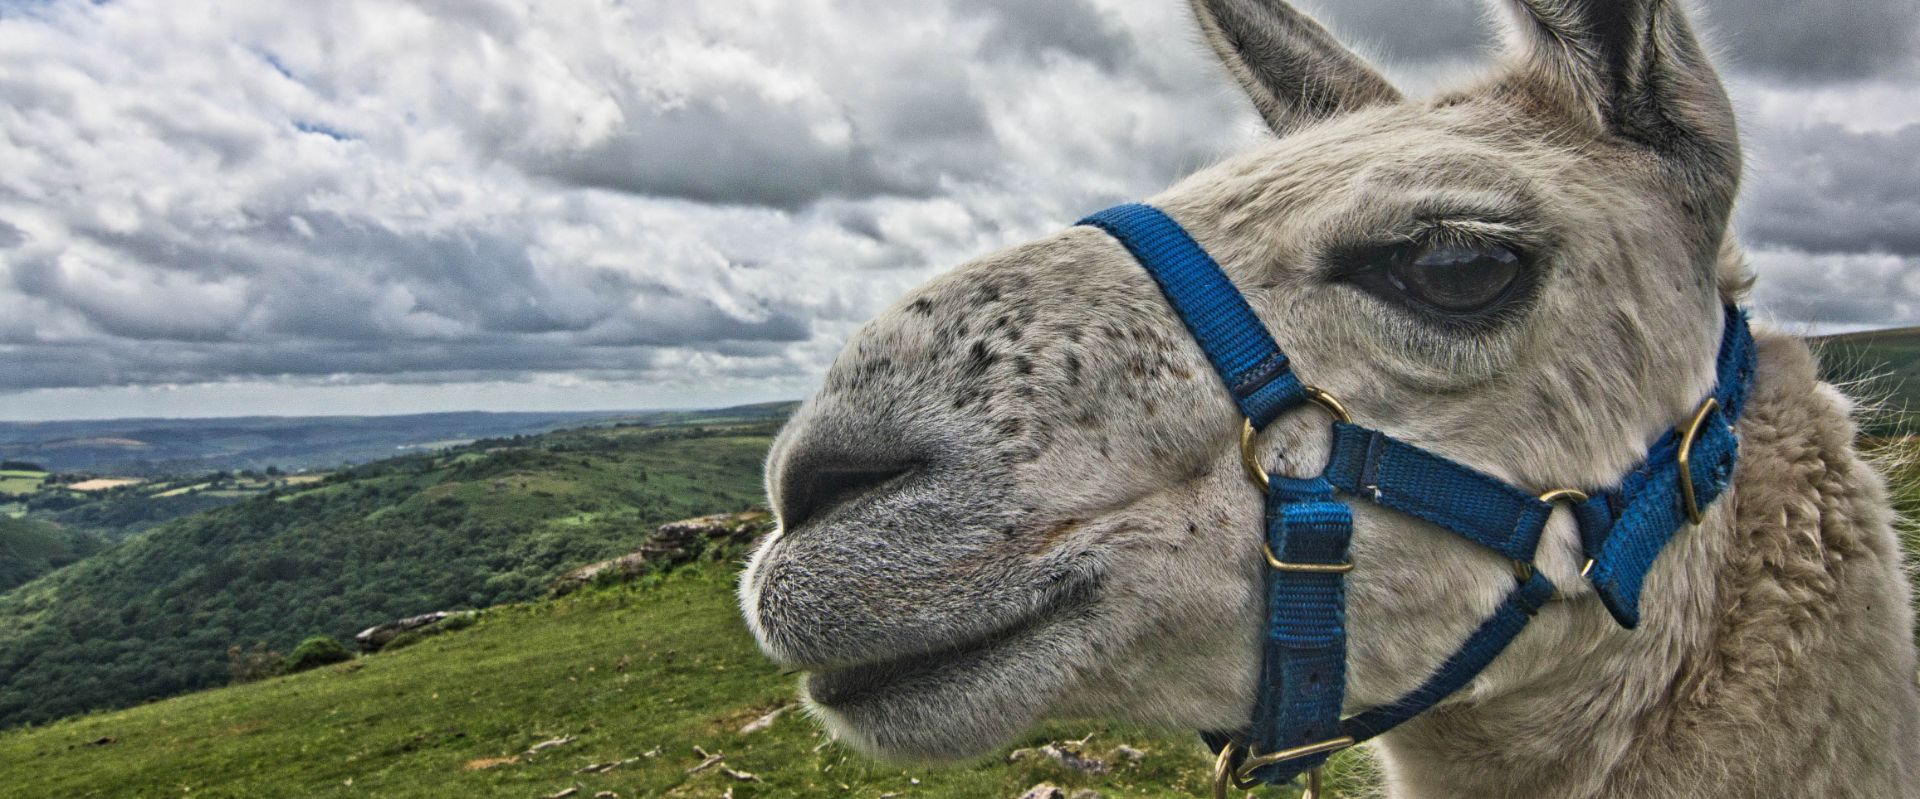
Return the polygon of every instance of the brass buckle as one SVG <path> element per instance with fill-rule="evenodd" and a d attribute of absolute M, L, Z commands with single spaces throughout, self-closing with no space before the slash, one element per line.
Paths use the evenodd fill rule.
<path fill-rule="evenodd" d="M 1223 747 L 1215 762 L 1213 786 L 1213 796 L 1217 799 L 1226 799 L 1229 786 L 1242 790 L 1250 789 L 1259 785 L 1260 781 L 1251 776 L 1253 771 L 1290 760 L 1345 749 L 1354 746 L 1356 742 L 1350 735 L 1288 749 L 1264 755 L 1255 755 L 1248 751 L 1248 756 L 1237 771 L 1232 767 L 1232 758 L 1238 747 L 1232 741 Z M 1321 793 L 1321 768 L 1314 768 L 1307 772 L 1308 784 L 1301 799 L 1317 799 Z"/>
<path fill-rule="evenodd" d="M 1715 397 L 1708 397 L 1700 406 L 1690 421 L 1681 441 L 1677 461 L 1683 506 L 1691 524 L 1698 526 L 1703 518 L 1703 513 L 1697 502 L 1697 496 L 1690 469 L 1691 452 L 1697 442 L 1700 431 L 1705 421 L 1720 405 Z"/>
<path fill-rule="evenodd" d="M 1250 419 L 1243 420 L 1240 442 L 1241 460 L 1248 478 L 1264 492 L 1270 487 L 1270 475 L 1261 464 L 1255 450 L 1257 436 Z M 1302 389 L 1307 398 L 1324 409 L 1340 422 L 1353 423 L 1353 417 L 1340 401 L 1329 393 L 1316 387 L 1307 386 Z"/>
<path fill-rule="evenodd" d="M 1276 571 L 1317 574 L 1343 574 L 1353 570 L 1354 566 L 1351 562 L 1331 564 L 1303 563 L 1292 563 L 1279 560 L 1265 541 L 1262 545 L 1263 554 L 1269 566 Z"/>

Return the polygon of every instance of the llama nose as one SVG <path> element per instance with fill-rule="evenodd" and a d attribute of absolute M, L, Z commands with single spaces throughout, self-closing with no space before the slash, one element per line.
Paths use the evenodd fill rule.
<path fill-rule="evenodd" d="M 914 471 L 918 463 L 910 458 L 861 452 L 839 447 L 805 447 L 791 451 L 779 469 L 776 503 L 783 529 L 791 531 L 834 510 L 877 494 L 885 487 Z"/>

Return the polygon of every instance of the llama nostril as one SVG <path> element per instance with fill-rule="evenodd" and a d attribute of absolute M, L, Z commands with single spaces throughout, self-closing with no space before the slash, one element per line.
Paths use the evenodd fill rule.
<path fill-rule="evenodd" d="M 886 467 L 846 468 L 832 467 L 790 471 L 783 483 L 780 499 L 781 526 L 790 530 L 799 527 L 809 520 L 870 493 L 912 471 L 912 465 L 891 465 Z"/>

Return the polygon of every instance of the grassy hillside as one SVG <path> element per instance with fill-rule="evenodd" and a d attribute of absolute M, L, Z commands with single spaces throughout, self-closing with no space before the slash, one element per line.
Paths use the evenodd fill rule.
<path fill-rule="evenodd" d="M 1882 435 L 1920 433 L 1920 360 L 1920 328 L 1903 328 L 1826 337 L 1814 340 L 1828 379 L 1848 386 L 1851 393 L 1879 404 L 1886 412 L 1869 421 L 1870 432 Z"/>
<path fill-rule="evenodd" d="M 626 427 L 484 442 L 442 452 L 399 458 L 337 473 L 321 483 L 282 490 L 163 525 L 112 549 L 0 595 L 0 728 L 224 684 L 228 679 L 227 649 L 260 641 L 282 652 L 312 633 L 345 638 L 371 624 L 434 610 L 482 607 L 539 596 L 550 578 L 571 566 L 627 552 L 663 521 L 745 507 L 760 500 L 760 465 L 773 424 L 755 423 L 704 427 Z"/>
<path fill-rule="evenodd" d="M 1002 756 L 959 769 L 900 768 L 874 764 L 822 738 L 811 721 L 795 711 L 783 714 L 767 730 L 742 734 L 741 727 L 792 700 L 793 684 L 758 655 L 731 602 L 732 568 L 711 562 L 636 586 L 597 590 L 553 602 L 493 609 L 472 628 L 314 672 L 186 696 L 0 735 L 0 759 L 10 795 L 81 797 L 188 795 L 199 797 L 543 797 L 577 786 L 579 798 L 610 790 L 624 797 L 783 797 L 1013 797 L 1040 781 L 1099 790 L 1108 798 L 1202 794 L 1209 771 L 1195 737 L 1097 725 L 1056 725 L 1019 744 L 1028 748 L 1050 740 L 1086 739 L 1083 752 L 1111 763 L 1108 775 L 1085 775 L 1040 757 L 1008 765 Z M 704 759 L 693 748 L 724 755 L 724 762 L 689 774 Z M 1145 751 L 1139 763 L 1111 753 L 1121 744 Z M 572 740 L 529 756 L 527 750 L 554 738 Z M 582 773 L 583 767 L 619 763 L 605 773 Z M 755 776 L 737 780 L 722 768 Z"/>
<path fill-rule="evenodd" d="M 949 770 L 874 764 L 827 740 L 802 715 L 788 710 L 762 731 L 742 732 L 748 723 L 792 702 L 793 678 L 778 674 L 755 650 L 732 602 L 733 562 L 721 552 L 714 559 L 629 586 L 593 589 L 558 600 L 492 608 L 468 629 L 431 638 L 409 647 L 318 670 L 0 733 L 0 777 L 12 795 L 92 797 L 209 796 L 548 797 L 574 788 L 576 798 L 611 792 L 621 797 L 883 797 L 1015 797 L 1040 781 L 1114 797 L 1204 796 L 1208 764 L 1192 736 L 1101 724 L 1054 724 L 1015 744 L 1016 750 L 1069 741 L 1110 768 L 1106 774 L 1084 774 L 1043 757 L 999 755 Z M 1353 795 L 1368 782 L 1365 758 L 1348 754 L 1338 760 L 1337 795 Z M 1902 508 L 1920 511 L 1920 466 L 1908 460 L 1894 471 Z M 1911 445 L 1880 440 L 1870 444 L 1885 456 L 1910 455 L 1891 448 Z M 1115 750 L 1123 745 L 1145 752 L 1136 763 Z M 704 770 L 702 752 L 724 756 Z"/>
<path fill-rule="evenodd" d="M 60 567 L 81 560 L 105 547 L 105 541 L 91 535 L 39 522 L 0 515 L 0 592 L 4 592 Z"/>

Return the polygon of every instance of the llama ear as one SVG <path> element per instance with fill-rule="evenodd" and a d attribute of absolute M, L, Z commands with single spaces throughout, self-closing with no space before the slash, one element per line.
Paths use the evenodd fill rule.
<path fill-rule="evenodd" d="M 1677 0 L 1503 0 L 1514 13 L 1514 33 L 1526 56 L 1522 78 L 1570 100 L 1576 112 L 1614 133 L 1675 159 L 1700 178 L 1724 180 L 1728 190 L 1739 179 L 1739 148 L 1732 105 L 1704 47 L 1691 28 Z"/>
<path fill-rule="evenodd" d="M 1383 77 L 1357 55 L 1340 44 L 1326 29 L 1280 0 L 1191 0 L 1191 6 L 1205 37 L 1230 72 L 1239 81 L 1270 128 L 1280 136 L 1300 126 L 1375 103 L 1399 102 L 1401 94 Z"/>

